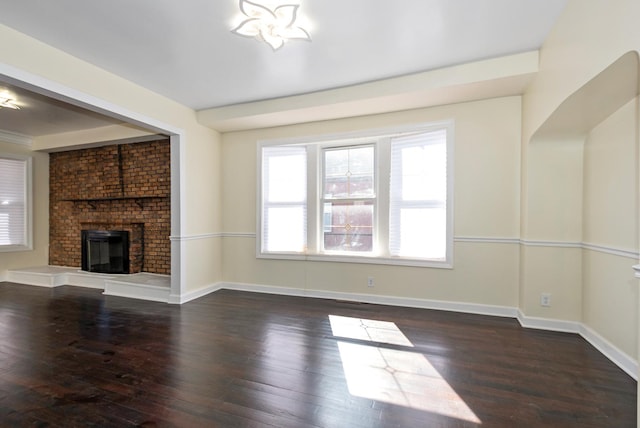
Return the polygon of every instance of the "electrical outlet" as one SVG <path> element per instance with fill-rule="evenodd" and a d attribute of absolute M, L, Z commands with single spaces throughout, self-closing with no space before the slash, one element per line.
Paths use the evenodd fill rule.
<path fill-rule="evenodd" d="M 551 305 L 551 294 L 549 293 L 542 293 L 540 299 L 540 305 L 544 307 L 550 307 Z"/>
<path fill-rule="evenodd" d="M 367 286 L 370 287 L 374 287 L 374 278 L 372 277 L 368 277 L 367 280 Z"/>

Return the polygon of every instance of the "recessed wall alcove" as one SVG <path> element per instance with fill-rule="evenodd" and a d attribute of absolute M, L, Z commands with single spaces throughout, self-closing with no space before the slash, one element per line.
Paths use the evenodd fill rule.
<path fill-rule="evenodd" d="M 621 56 L 585 83 L 563 101 L 523 146 L 522 231 L 520 307 L 527 316 L 559 319 L 582 324 L 589 338 L 599 337 L 611 343 L 605 353 L 633 376 L 637 378 L 638 320 L 638 290 L 632 267 L 638 261 L 640 232 L 638 223 L 640 194 L 639 162 L 640 156 L 639 57 L 637 52 L 631 51 Z M 554 303 L 549 307 L 541 307 L 540 295 L 551 294 Z"/>
<path fill-rule="evenodd" d="M 130 273 L 145 272 L 170 275 L 171 269 L 170 149 L 169 139 L 160 138 L 156 141 L 115 145 L 51 153 L 50 158 L 50 240 L 49 261 L 50 265 L 81 267 L 81 230 L 127 230 L 130 235 L 129 259 Z"/>

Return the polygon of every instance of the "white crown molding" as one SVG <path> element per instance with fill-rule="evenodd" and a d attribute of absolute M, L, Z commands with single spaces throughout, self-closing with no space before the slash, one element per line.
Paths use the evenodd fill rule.
<path fill-rule="evenodd" d="M 4 130 L 0 130 L 0 141 L 31 147 L 33 142 L 33 137 L 8 131 Z"/>

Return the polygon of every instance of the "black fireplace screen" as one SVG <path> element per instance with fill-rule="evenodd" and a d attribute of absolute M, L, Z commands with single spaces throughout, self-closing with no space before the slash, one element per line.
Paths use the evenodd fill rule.
<path fill-rule="evenodd" d="M 82 270 L 91 272 L 129 274 L 129 231 L 81 230 L 82 258 Z"/>

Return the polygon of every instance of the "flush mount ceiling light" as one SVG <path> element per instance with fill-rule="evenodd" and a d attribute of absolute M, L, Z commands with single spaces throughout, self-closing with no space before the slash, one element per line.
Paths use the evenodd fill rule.
<path fill-rule="evenodd" d="M 0 94 L 0 108 L 5 108 L 16 109 L 16 110 L 21 108 L 19 106 L 15 104 L 15 100 L 10 97 L 6 96 L 7 95 Z"/>
<path fill-rule="evenodd" d="M 304 29 L 296 24 L 297 14 L 299 5 L 295 4 L 281 4 L 272 9 L 264 5 L 246 0 L 239 0 L 239 6 L 240 10 L 244 15 L 244 20 L 236 27 L 231 32 L 246 37 L 254 37 L 267 43 L 275 50 L 281 48 L 287 40 L 295 39 L 311 41 L 309 33 Z"/>

